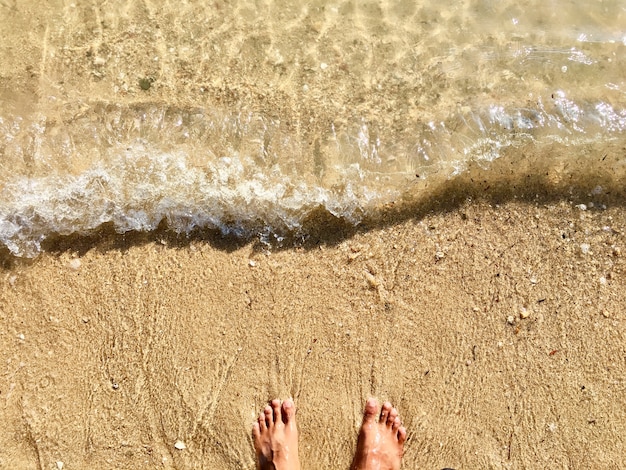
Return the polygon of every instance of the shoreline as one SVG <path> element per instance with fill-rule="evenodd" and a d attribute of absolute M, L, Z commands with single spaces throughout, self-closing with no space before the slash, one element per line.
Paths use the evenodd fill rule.
<path fill-rule="evenodd" d="M 475 161 L 458 176 L 437 175 L 407 184 L 401 196 L 386 203 L 366 208 L 359 224 L 331 214 L 327 208 L 320 206 L 301 215 L 300 225 L 287 231 L 283 228 L 269 229 L 264 220 L 244 221 L 241 227 L 226 225 L 221 229 L 199 227 L 188 233 L 180 233 L 176 226 L 170 227 L 166 219 L 162 219 L 155 230 L 119 232 L 113 222 L 106 222 L 94 229 L 85 230 L 76 225 L 76 232 L 66 235 L 39 232 L 41 227 L 32 228 L 40 237 L 41 253 L 59 254 L 65 252 L 85 253 L 90 250 L 127 249 L 133 245 L 156 242 L 183 248 L 194 242 L 208 243 L 218 249 L 229 251 L 251 244 L 258 250 L 280 251 L 300 248 L 311 249 L 323 244 L 334 245 L 371 230 L 383 230 L 393 226 L 439 214 L 448 215 L 471 203 L 499 206 L 514 203 L 532 205 L 554 205 L 565 204 L 575 208 L 582 205 L 595 212 L 611 208 L 623 208 L 626 200 L 626 174 L 620 166 L 620 145 L 614 143 L 603 146 L 603 157 L 595 159 L 585 158 L 567 163 L 558 158 L 543 161 L 540 155 L 532 155 L 514 150 L 483 167 Z M 0 250 L 0 261 L 6 266 L 28 264 L 31 258 L 14 256 L 4 245 Z M 20 243 L 26 247 L 31 240 L 8 239 L 12 243 Z M 261 234 L 267 232 L 266 241 L 261 241 Z M 283 242 L 273 242 L 272 234 Z M 248 233 L 242 237 L 233 233 Z"/>
<path fill-rule="evenodd" d="M 370 396 L 395 404 L 408 430 L 404 468 L 619 468 L 626 454 L 626 168 L 624 164 L 626 117 L 623 9 L 607 4 L 541 3 L 522 9 L 515 3 L 468 2 L 448 8 L 438 2 L 221 2 L 122 2 L 66 3 L 1 0 L 0 142 L 4 236 L 48 237 L 38 258 L 21 260 L 0 247 L 0 468 L 39 469 L 253 469 L 252 423 L 268 399 L 293 397 L 298 411 L 301 460 L 309 470 L 349 468 L 365 401 Z M 218 228 L 222 222 L 254 234 L 273 222 L 288 231 L 301 225 L 282 246 L 263 245 L 258 238 L 235 239 L 207 229 L 180 236 L 164 219 L 201 214 Z M 288 196 L 299 184 L 337 196 L 352 195 L 326 207 L 324 197 L 295 201 Z M 115 215 L 141 222 L 127 227 L 159 227 L 154 232 L 116 234 Z M 367 190 L 372 188 L 403 196 L 375 207 Z M 237 191 L 237 183 L 255 182 L 270 196 L 260 208 L 256 191 Z M 253 163 L 239 171 L 216 163 L 239 155 Z M 100 167 L 103 172 L 75 187 L 65 183 Z M 346 217 L 367 213 L 360 226 L 332 216 L 333 211 Z M 286 201 L 274 190 L 285 185 Z"/>

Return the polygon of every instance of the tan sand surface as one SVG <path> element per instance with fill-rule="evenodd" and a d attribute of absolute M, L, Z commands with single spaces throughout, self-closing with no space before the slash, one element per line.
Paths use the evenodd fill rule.
<path fill-rule="evenodd" d="M 538 204 L 512 201 L 497 207 L 482 201 L 354 234 L 336 243 L 267 252 L 254 246 L 198 240 L 180 241 L 157 234 L 143 241 L 103 236 L 102 240 L 69 240 L 59 253 L 46 254 L 28 264 L 8 260 L 1 279 L 0 316 L 0 422 L 0 468 L 53 468 L 62 461 L 65 468 L 253 468 L 250 428 L 256 412 L 272 397 L 294 397 L 298 408 L 304 468 L 315 469 L 348 468 L 364 401 L 370 395 L 396 403 L 409 431 L 404 468 L 618 468 L 625 454 L 626 425 L 624 259 L 626 220 L 623 209 L 582 210 L 567 201 Z M 174 449 L 179 439 L 187 448 Z"/>

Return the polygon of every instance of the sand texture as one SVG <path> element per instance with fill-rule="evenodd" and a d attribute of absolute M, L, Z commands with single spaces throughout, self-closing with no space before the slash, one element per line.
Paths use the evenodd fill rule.
<path fill-rule="evenodd" d="M 68 468 L 254 468 L 250 432 L 255 413 L 272 397 L 294 397 L 298 410 L 304 468 L 315 469 L 348 468 L 364 399 L 372 395 L 397 405 L 409 432 L 404 468 L 618 468 L 625 454 L 624 436 L 626 432 L 624 273 L 623 245 L 626 222 L 623 210 L 584 211 L 566 202 L 539 204 L 509 202 L 497 208 L 480 202 L 359 233 L 337 243 L 267 253 L 254 247 L 195 240 L 180 242 L 168 237 L 128 241 L 115 237 L 73 242 L 59 253 L 45 254 L 29 265 L 11 262 L 2 275 L 0 323 L 1 327 L 0 464 L 2 468 L 54 468 L 58 460 Z M 185 450 L 174 449 L 178 439 L 186 444 Z"/>
<path fill-rule="evenodd" d="M 555 10 L 552 2 L 460 2 L 452 9 L 435 2 L 349 1 L 328 2 L 248 1 L 68 1 L 0 0 L 0 157 L 0 210 L 10 184 L 26 181 L 32 199 L 22 205 L 22 192 L 10 194 L 25 210 L 10 212 L 9 222 L 42 223 L 33 240 L 50 235 L 32 261 L 0 252 L 0 469 L 253 469 L 251 427 L 256 415 L 271 397 L 295 399 L 303 467 L 308 470 L 345 469 L 351 461 L 364 402 L 370 396 L 395 403 L 408 430 L 404 469 L 619 469 L 626 457 L 626 214 L 624 203 L 624 89 L 623 7 L 605 2 Z M 115 234 L 112 219 L 96 230 L 74 212 L 38 214 L 41 180 L 52 195 L 68 181 L 54 177 L 79 176 L 113 155 L 124 163 L 127 142 L 158 143 L 159 155 L 186 150 L 189 168 L 202 168 L 208 158 L 252 154 L 263 178 L 280 166 L 318 188 L 342 188 L 342 168 L 369 168 L 368 184 L 417 177 L 404 197 L 374 208 L 357 228 L 303 202 L 302 232 L 309 236 L 300 247 L 291 240 L 280 247 L 198 231 L 181 237 L 165 226 L 148 233 Z M 199 108 L 209 116 L 255 117 L 252 134 L 209 132 L 178 145 L 173 130 L 140 123 L 143 112 L 174 118 Z M 488 121 L 489 111 L 529 109 L 534 120 L 521 130 Z M 582 105 L 605 102 L 615 105 L 614 120 L 587 125 Z M 139 177 L 127 196 L 104 207 L 123 216 L 143 208 L 133 205 L 145 182 Z M 580 22 L 599 34 L 573 48 L 568 40 L 585 30 L 559 35 L 550 26 Z M 86 219 L 94 207 L 73 192 L 57 206 L 77 204 Z M 416 153 L 424 135 L 433 141 L 428 162 Z M 147 149 L 134 170 L 150 169 L 153 155 Z M 224 220 L 238 222 L 237 204 L 226 205 Z M 238 203 L 264 214 L 252 198 L 234 197 Z M 157 206 L 171 195 L 165 192 L 145 199 Z M 523 32 L 512 16 L 540 29 Z M 156 172 L 157 182 L 177 178 Z M 46 225 L 45 215 L 66 225 Z"/>

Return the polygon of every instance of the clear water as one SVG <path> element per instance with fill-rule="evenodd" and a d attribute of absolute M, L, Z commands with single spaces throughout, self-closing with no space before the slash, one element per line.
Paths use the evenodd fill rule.
<path fill-rule="evenodd" d="M 591 168 L 608 150 L 626 146 L 626 6 L 620 1 L 463 1 L 447 7 L 436 1 L 349 1 L 296 3 L 279 0 L 226 2 L 109 2 L 87 6 L 62 1 L 46 3 L 0 0 L 0 35 L 6 39 L 0 60 L 0 241 L 16 256 L 35 257 L 47 237 L 91 232 L 111 223 L 118 232 L 154 230 L 164 219 L 172 230 L 183 233 L 207 227 L 238 236 L 280 241 L 285 236 L 307 237 L 302 222 L 321 209 L 354 225 L 375 214 L 383 205 L 419 193 L 421 197 L 476 165 L 486 168 L 497 159 L 512 159 L 511 171 L 527 171 L 558 162 L 563 173 L 577 167 Z M 614 174 L 623 172 L 622 155 L 610 159 Z"/>

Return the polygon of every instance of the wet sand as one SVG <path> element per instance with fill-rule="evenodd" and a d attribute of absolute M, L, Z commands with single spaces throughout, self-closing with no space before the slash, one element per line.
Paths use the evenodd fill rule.
<path fill-rule="evenodd" d="M 582 210 L 568 201 L 535 204 L 511 201 L 497 207 L 484 202 L 464 203 L 458 208 L 363 231 L 336 242 L 268 252 L 252 244 L 240 246 L 197 239 L 180 242 L 166 236 L 143 242 L 115 237 L 75 241 L 26 265 L 13 261 L 2 274 L 0 422 L 0 466 L 7 468 L 53 468 L 62 461 L 65 468 L 254 468 L 250 432 L 255 414 L 270 397 L 293 397 L 299 409 L 302 460 L 309 469 L 348 468 L 364 401 L 370 395 L 396 404 L 409 430 L 405 468 L 618 468 L 624 454 L 626 433 L 624 257 L 625 212 L 618 208 Z M 178 440 L 185 444 L 183 451 L 173 447 Z"/>

